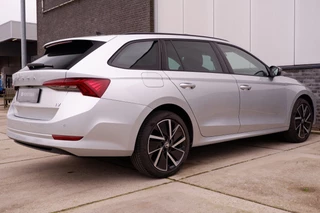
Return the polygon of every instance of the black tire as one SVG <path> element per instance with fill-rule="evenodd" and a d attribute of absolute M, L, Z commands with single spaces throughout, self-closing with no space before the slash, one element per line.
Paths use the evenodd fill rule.
<path fill-rule="evenodd" d="M 168 111 L 157 111 L 153 113 L 146 119 L 141 127 L 137 138 L 134 152 L 131 157 L 132 164 L 142 174 L 158 178 L 163 178 L 168 177 L 178 172 L 182 165 L 185 161 L 189 153 L 191 143 L 188 129 L 183 120 L 177 115 Z M 169 124 L 171 124 L 171 140 L 170 137 Z"/>
<path fill-rule="evenodd" d="M 298 99 L 294 105 L 291 116 L 289 131 L 284 132 L 284 136 L 287 141 L 290 142 L 295 143 L 299 143 L 303 142 L 307 140 L 311 132 L 313 122 L 314 114 L 313 116 L 313 111 L 309 103 L 304 99 L 300 98 L 301 99 Z"/>

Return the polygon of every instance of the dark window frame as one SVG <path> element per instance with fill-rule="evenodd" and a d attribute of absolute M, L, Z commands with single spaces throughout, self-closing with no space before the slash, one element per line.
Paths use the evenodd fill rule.
<path fill-rule="evenodd" d="M 140 70 L 157 71 L 161 71 L 162 69 L 162 54 L 161 41 L 158 39 L 136 39 L 138 40 L 133 40 L 128 42 L 123 45 L 111 56 L 107 62 L 108 65 L 112 67 L 117 67 L 115 68 L 130 70 Z M 112 64 L 115 59 L 124 49 L 130 45 L 136 43 L 147 42 L 149 41 L 153 41 L 153 42 L 157 41 L 158 43 L 158 69 L 141 69 L 127 68 L 116 66 Z"/>
<path fill-rule="evenodd" d="M 171 40 L 172 39 L 163 39 L 162 38 L 161 43 L 163 49 L 162 53 L 163 55 L 162 59 L 163 57 L 162 66 L 163 70 L 168 71 L 184 71 L 184 67 L 182 62 Z M 178 57 L 179 61 L 178 61 L 180 64 L 183 70 L 171 70 L 169 69 L 168 54 L 166 46 L 166 42 L 170 42 L 170 43 L 172 46 L 174 50 L 174 51 Z"/>
<path fill-rule="evenodd" d="M 229 71 L 225 63 L 220 55 L 220 53 L 214 45 L 212 43 L 214 42 L 211 40 L 196 39 L 174 38 L 163 38 L 165 39 L 160 39 L 162 43 L 163 55 L 162 57 L 163 59 L 163 70 L 166 71 L 188 72 L 201 73 L 223 74 L 227 74 L 230 72 Z M 176 49 L 172 42 L 173 41 L 180 41 L 195 42 L 199 42 L 208 43 L 212 49 L 212 50 L 216 56 L 218 62 L 222 71 L 223 72 L 203 71 L 189 71 L 184 69 L 184 66 Z M 168 59 L 166 46 L 165 42 L 168 41 L 170 41 L 175 51 L 178 56 L 179 60 L 180 63 L 183 68 L 183 70 L 170 70 L 168 66 Z"/>
<path fill-rule="evenodd" d="M 237 75 L 246 76 L 261 77 L 265 77 L 269 78 L 271 77 L 270 72 L 270 68 L 261 60 L 249 52 L 240 47 L 237 46 L 232 44 L 219 42 L 214 42 L 214 44 L 219 52 L 219 55 L 223 58 L 224 62 L 226 65 L 228 69 L 230 74 Z M 263 64 L 266 68 L 268 76 L 251 75 L 241 74 L 234 73 L 234 72 L 230 63 L 224 54 L 224 53 L 219 46 L 219 44 L 229 46 L 240 50 L 246 53 L 255 59 L 259 62 Z"/>

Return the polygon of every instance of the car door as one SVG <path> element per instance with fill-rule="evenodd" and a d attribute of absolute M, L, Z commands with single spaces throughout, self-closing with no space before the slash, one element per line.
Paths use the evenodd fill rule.
<path fill-rule="evenodd" d="M 218 58 L 209 42 L 203 41 L 181 40 L 173 40 L 171 41 L 164 41 L 163 44 L 166 49 L 164 71 L 182 94 L 191 108 L 196 118 L 202 135 L 205 136 L 216 136 L 220 135 L 233 134 L 238 132 L 240 125 L 238 116 L 239 108 L 239 91 L 235 80 L 231 75 L 224 73 Z"/>
<path fill-rule="evenodd" d="M 218 44 L 222 54 L 226 61 L 231 72 L 233 72 L 233 76 L 236 80 L 240 93 L 240 113 L 239 117 L 241 126 L 239 132 L 248 132 L 271 129 L 277 128 L 285 126 L 286 118 L 287 101 L 286 92 L 286 86 L 284 83 L 276 82 L 269 74 L 267 66 L 255 57 L 243 50 L 234 46 L 226 44 Z"/>

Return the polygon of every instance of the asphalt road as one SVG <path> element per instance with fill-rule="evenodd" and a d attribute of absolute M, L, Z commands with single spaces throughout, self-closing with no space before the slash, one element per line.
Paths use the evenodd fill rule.
<path fill-rule="evenodd" d="M 79 158 L 71 156 L 57 155 L 30 149 L 16 144 L 6 136 L 6 124 L 5 111 L 0 109 L 0 212 L 119 212 L 137 212 L 142 213 L 163 212 L 211 212 L 299 212 L 303 213 L 312 212 L 316 213 L 320 212 L 320 135 L 312 135 L 307 142 L 300 144 L 289 144 L 281 141 L 275 136 L 260 137 L 217 144 L 193 149 L 183 169 L 176 175 L 167 179 L 152 179 L 141 175 L 134 170 L 128 158 Z"/>

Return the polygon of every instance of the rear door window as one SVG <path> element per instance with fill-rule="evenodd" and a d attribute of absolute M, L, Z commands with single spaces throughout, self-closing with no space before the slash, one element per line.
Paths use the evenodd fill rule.
<path fill-rule="evenodd" d="M 76 40 L 70 41 L 60 42 L 47 47 L 44 55 L 38 59 L 32 62 L 31 64 L 42 64 L 45 66 L 36 66 L 32 69 L 69 69 L 93 51 L 105 43 L 103 42 L 83 40 Z M 28 66 L 22 70 L 29 70 Z"/>
<path fill-rule="evenodd" d="M 209 42 L 201 41 L 192 41 L 172 40 L 173 47 L 170 43 L 170 41 L 166 41 L 167 54 L 168 60 L 168 66 L 169 70 L 179 70 L 199 72 L 206 72 L 221 73 L 223 72 L 219 62 L 215 53 Z M 175 63 L 172 62 L 174 59 Z M 182 66 L 179 64 L 182 63 Z"/>
<path fill-rule="evenodd" d="M 166 42 L 167 60 L 167 69 L 172 70 L 183 70 L 183 68 L 181 64 L 181 62 L 178 55 L 177 54 L 171 42 L 169 41 Z"/>
<path fill-rule="evenodd" d="M 119 51 L 115 56 L 111 62 L 111 65 L 116 67 L 130 69 L 154 70 L 160 70 L 159 53 L 159 46 L 158 41 L 136 41 L 133 43 L 131 43 L 126 46 Z"/>

